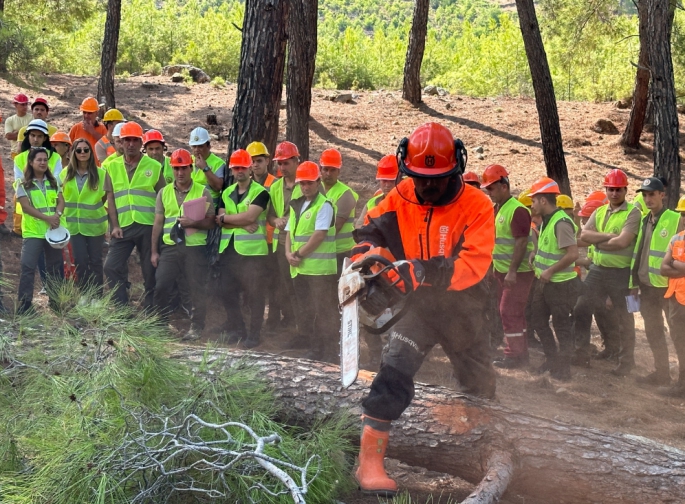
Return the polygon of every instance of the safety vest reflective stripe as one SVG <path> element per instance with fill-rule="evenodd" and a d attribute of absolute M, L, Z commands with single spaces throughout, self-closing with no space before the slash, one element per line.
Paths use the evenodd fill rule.
<path fill-rule="evenodd" d="M 62 183 L 62 191 L 65 202 L 64 217 L 67 228 L 72 235 L 95 236 L 101 236 L 106 233 L 108 217 L 103 200 L 106 194 L 104 188 L 106 173 L 104 169 L 98 167 L 98 187 L 94 190 L 90 187 L 89 180 L 86 180 L 80 191 L 75 178 L 65 181 L 69 170 L 63 170 L 60 174 L 60 179 Z"/>
<path fill-rule="evenodd" d="M 277 218 L 283 217 L 285 210 L 284 186 L 285 180 L 283 177 L 273 182 L 269 188 L 270 198 L 271 198 L 270 203 L 274 208 L 274 212 Z M 295 184 L 292 190 L 291 201 L 302 196 L 301 190 L 299 184 Z M 279 228 L 274 228 L 274 236 L 272 248 L 274 252 L 277 250 L 278 240 L 278 236 L 280 232 Z"/>
<path fill-rule="evenodd" d="M 534 265 L 536 269 L 537 270 L 535 271 L 540 270 L 540 272 L 544 271 L 548 269 L 553 265 L 549 264 L 545 264 L 538 261 L 534 261 Z M 561 270 L 560 271 L 560 272 L 567 273 L 573 273 L 575 276 L 575 272 L 573 267 L 568 267 Z"/>
<path fill-rule="evenodd" d="M 137 196 L 152 197 L 156 197 L 156 193 L 153 191 L 148 191 L 142 190 L 133 189 L 129 190 L 125 190 L 114 192 L 113 194 L 115 198 L 128 194 L 128 195 Z"/>
<path fill-rule="evenodd" d="M 113 187 L 113 193 L 120 226 L 125 227 L 135 222 L 144 225 L 153 225 L 156 199 L 155 187 L 160 177 L 162 168 L 161 164 L 144 154 L 140 160 L 134 172 L 131 180 L 129 180 L 125 165 L 123 156 L 115 159 L 108 165 L 108 169 Z"/>
<path fill-rule="evenodd" d="M 56 208 L 58 193 L 56 188 L 52 188 L 46 178 L 45 183 L 45 194 L 34 182 L 32 187 L 26 190 L 28 198 L 34 208 L 45 215 L 52 215 L 56 212 Z M 49 228 L 49 223 L 24 213 L 22 220 L 22 236 L 25 238 L 39 238 L 43 239 Z"/>
<path fill-rule="evenodd" d="M 260 214 L 256 222 L 258 228 L 255 233 L 250 233 L 246 230 L 241 228 L 222 228 L 221 238 L 219 246 L 219 252 L 222 253 L 227 247 L 232 237 L 235 239 L 233 245 L 237 253 L 244 256 L 259 256 L 268 254 L 268 246 L 266 240 L 266 208 Z M 237 205 L 231 197 L 232 193 L 238 190 L 238 184 L 236 183 L 227 188 L 223 193 L 222 197 L 225 209 L 227 215 L 234 215 L 247 212 L 251 204 L 264 192 L 268 193 L 264 187 L 255 181 L 250 181 L 248 188 L 247 193 Z"/>
<path fill-rule="evenodd" d="M 75 208 L 73 209 L 79 208 L 85 210 L 98 210 L 105 207 L 103 202 L 92 204 L 79 203 L 73 202 L 65 202 L 65 208 Z"/>
<path fill-rule="evenodd" d="M 305 243 L 309 240 L 309 236 L 295 236 L 293 240 L 295 242 L 301 242 Z M 337 237 L 333 236 L 329 236 L 327 235 L 324 239 L 324 241 L 329 242 L 335 242 Z"/>
<path fill-rule="evenodd" d="M 337 273 L 335 224 L 333 219 L 324 240 L 315 251 L 304 257 L 299 265 L 289 267 L 293 278 L 299 275 L 333 275 Z M 319 193 L 300 216 L 296 216 L 295 209 L 291 210 L 288 227 L 291 239 L 291 248 L 292 252 L 299 250 L 307 243 L 316 230 L 316 221 L 318 213 L 325 204 L 332 204 L 326 197 Z"/>
<path fill-rule="evenodd" d="M 534 259 L 535 276 L 539 278 L 542 273 L 560 261 L 566 254 L 565 250 L 559 248 L 556 233 L 556 224 L 561 220 L 566 220 L 571 223 L 575 231 L 576 227 L 572 220 L 561 210 L 556 210 L 547 223 L 543 225 L 540 235 L 538 246 L 539 247 Z M 574 263 L 561 270 L 554 273 L 551 278 L 551 282 L 561 282 L 570 280 L 576 278 L 577 274 L 574 268 Z"/>
<path fill-rule="evenodd" d="M 511 229 L 511 224 L 515 211 L 520 207 L 525 208 L 527 212 L 531 212 L 515 198 L 511 197 L 501 207 L 495 217 L 495 246 L 493 250 L 493 266 L 495 270 L 500 273 L 508 273 L 514 254 L 516 240 L 513 236 Z M 527 272 L 532 270 L 525 258 L 534 250 L 534 245 L 531 228 L 529 234 L 524 259 L 518 267 L 517 272 Z"/>
<path fill-rule="evenodd" d="M 631 263 L 631 270 L 630 287 L 634 288 L 635 267 L 640 252 L 640 247 L 649 247 L 648 256 L 648 265 L 649 283 L 654 287 L 667 287 L 669 283 L 668 278 L 661 275 L 660 270 L 661 264 L 666 254 L 671 238 L 676 235 L 680 220 L 680 213 L 666 209 L 660 216 L 658 222 L 655 224 L 649 244 L 643 242 L 644 219 L 650 217 L 643 217 L 643 224 L 640 228 Z"/>
<path fill-rule="evenodd" d="M 346 219 L 345 223 L 336 236 L 336 253 L 346 252 L 352 249 L 355 245 L 352 233 L 354 230 L 355 210 L 353 207 L 351 214 Z M 326 191 L 326 197 L 332 202 L 337 214 L 337 203 L 342 196 L 349 190 L 353 196 L 356 204 L 358 200 L 358 194 L 345 184 L 337 180 L 336 184 Z"/>
<path fill-rule="evenodd" d="M 176 245 L 171 238 L 171 231 L 175 223 L 182 214 L 182 208 L 179 204 L 175 192 L 174 183 L 164 186 L 161 197 L 164 208 L 164 215 L 163 242 L 167 245 Z M 198 229 L 194 233 L 185 235 L 185 246 L 202 246 L 206 244 L 207 234 L 207 230 L 202 230 Z M 200 184 L 193 182 L 191 186 L 184 198 L 184 202 L 202 198 L 205 187 Z"/>
<path fill-rule="evenodd" d="M 596 210 L 596 227 L 599 232 L 604 233 L 609 233 L 620 234 L 625 225 L 630 212 L 635 208 L 632 204 L 626 202 L 627 208 L 613 213 L 604 221 L 610 204 L 606 204 Z M 630 246 L 622 250 L 614 251 L 606 251 L 596 248 L 593 262 L 600 266 L 612 268 L 625 268 L 630 267 L 634 250 L 634 243 Z"/>

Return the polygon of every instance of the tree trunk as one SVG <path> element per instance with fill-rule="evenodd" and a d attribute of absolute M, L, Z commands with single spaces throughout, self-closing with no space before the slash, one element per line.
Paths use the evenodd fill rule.
<path fill-rule="evenodd" d="M 2 48 L 0 51 L 0 73 L 7 73 L 7 67 L 8 53 L 7 48 Z M 0 29 L 5 28 L 4 24 L 5 22 L 3 18 L 5 0 L 0 0 Z"/>
<path fill-rule="evenodd" d="M 681 180 L 681 172 L 679 152 L 679 123 L 676 106 L 676 97 L 670 39 L 674 11 L 668 0 L 647 0 L 649 43 L 649 58 L 651 65 L 651 92 L 654 111 L 654 175 L 665 177 L 668 183 L 666 191 L 668 208 L 675 208 L 679 199 Z"/>
<path fill-rule="evenodd" d="M 640 49 L 638 61 L 638 68 L 636 74 L 631 113 L 621 140 L 622 145 L 633 148 L 639 148 L 640 144 L 640 137 L 644 126 L 649 96 L 649 83 L 650 79 L 649 66 L 648 35 L 648 23 L 647 0 L 639 0 L 637 4 L 639 23 L 639 31 Z"/>
<path fill-rule="evenodd" d="M 547 174 L 559 184 L 561 192 L 570 196 L 571 191 L 564 154 L 558 113 L 554 91 L 553 83 L 537 19 L 533 0 L 516 0 L 516 3 L 523 40 L 531 74 L 539 120 L 543 153 Z"/>
<path fill-rule="evenodd" d="M 104 100 L 106 110 L 116 107 L 115 100 L 114 86 L 115 68 L 118 51 L 118 45 L 121 16 L 121 0 L 108 0 L 108 4 L 104 34 L 101 53 L 101 67 L 97 95 L 99 101 Z"/>
<path fill-rule="evenodd" d="M 279 116 L 285 60 L 286 38 L 286 28 L 289 1 L 285 0 L 246 0 L 245 5 L 239 72 L 236 97 L 233 110 L 232 125 L 228 142 L 228 156 L 236 149 L 245 148 L 251 141 L 262 141 L 270 152 L 274 151 L 278 136 Z"/>
<path fill-rule="evenodd" d="M 495 402 L 474 398 L 443 387 L 416 384 L 416 397 L 399 420 L 393 423 L 387 455 L 408 464 L 458 476 L 480 486 L 465 502 L 475 503 L 496 502 L 504 487 L 525 497 L 527 502 L 628 504 L 654 502 L 683 502 L 685 498 L 685 452 L 641 437 L 610 433 L 529 415 L 503 407 Z M 349 408 L 355 416 L 359 413 L 362 398 L 368 391 L 372 374 L 362 372 L 359 380 L 348 389 L 341 388 L 339 367 L 329 364 L 265 354 L 218 350 L 216 357 L 226 355 L 230 365 L 256 364 L 262 375 L 272 383 L 286 422 L 310 427 L 316 419 Z M 206 348 L 180 348 L 174 357 L 198 363 L 206 356 Z"/>
<path fill-rule="evenodd" d="M 302 161 L 309 159 L 309 119 L 311 104 L 311 90 L 313 82 L 317 49 L 318 0 L 291 0 L 289 8 L 287 33 L 288 37 L 288 68 L 286 88 L 287 101 L 286 106 L 287 117 L 286 138 L 298 146 Z"/>
<path fill-rule="evenodd" d="M 415 105 L 421 103 L 421 85 L 420 74 L 425 47 L 425 42 L 427 30 L 427 24 L 430 4 L 430 0 L 416 0 L 413 17 L 404 69 L 403 94 L 404 99 Z"/>

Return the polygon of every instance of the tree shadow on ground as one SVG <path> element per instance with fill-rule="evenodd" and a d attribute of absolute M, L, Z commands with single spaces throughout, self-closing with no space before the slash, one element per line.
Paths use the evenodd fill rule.
<path fill-rule="evenodd" d="M 325 126 L 312 117 L 310 115 L 309 122 L 309 129 L 323 140 L 339 147 L 345 148 L 368 156 L 376 160 L 378 160 L 382 158 L 384 154 L 375 150 L 366 148 L 362 146 L 349 141 L 344 140 L 336 136 Z"/>

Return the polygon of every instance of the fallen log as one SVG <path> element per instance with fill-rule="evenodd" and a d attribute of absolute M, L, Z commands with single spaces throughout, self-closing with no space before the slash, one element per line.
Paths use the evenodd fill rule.
<path fill-rule="evenodd" d="M 496 502 L 505 491 L 510 495 L 519 494 L 534 501 L 564 504 L 598 502 L 605 504 L 685 502 L 685 452 L 642 437 L 576 426 L 511 410 L 491 401 L 478 399 L 444 387 L 416 384 L 416 398 L 391 431 L 388 455 L 407 464 L 454 475 L 479 486 L 464 502 L 471 504 Z M 346 408 L 360 414 L 360 401 L 368 389 L 372 375 L 363 371 L 358 381 L 348 389 L 341 389 L 339 367 L 330 364 L 266 354 L 216 349 L 217 356 L 226 355 L 229 366 L 247 362 L 257 366 L 274 387 L 281 406 L 291 422 L 308 425 L 316 418 Z M 173 357 L 198 362 L 206 355 L 205 348 L 182 348 Z"/>

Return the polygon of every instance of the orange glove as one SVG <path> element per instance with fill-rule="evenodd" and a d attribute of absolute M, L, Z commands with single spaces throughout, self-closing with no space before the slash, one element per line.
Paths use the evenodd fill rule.
<path fill-rule="evenodd" d="M 420 260 L 402 260 L 394 263 L 396 268 L 387 271 L 386 276 L 390 282 L 395 283 L 396 287 L 404 293 L 407 293 L 415 290 L 422 285 L 425 279 L 425 269 Z"/>

